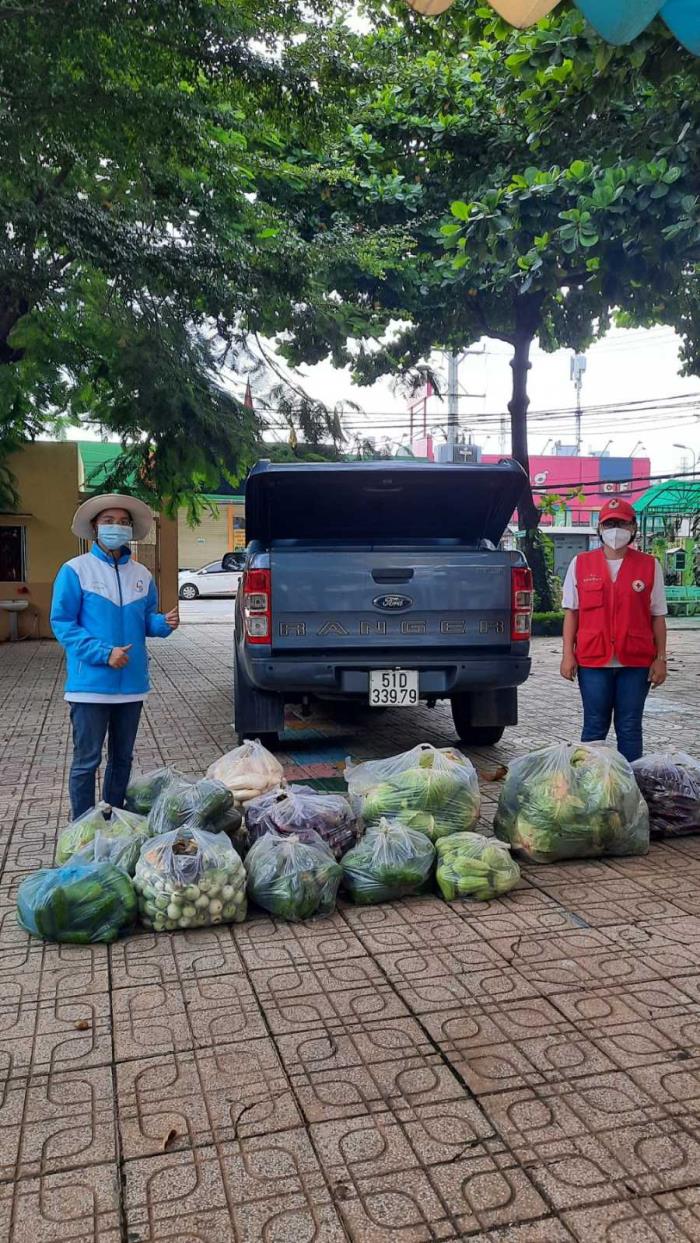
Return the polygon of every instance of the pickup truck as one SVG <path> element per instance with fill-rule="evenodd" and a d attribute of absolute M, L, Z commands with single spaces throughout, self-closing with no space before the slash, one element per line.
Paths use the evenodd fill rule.
<path fill-rule="evenodd" d="M 449 699 L 458 736 L 465 744 L 488 745 L 499 741 L 506 726 L 517 724 L 517 688 L 530 674 L 529 646 L 533 597 L 531 573 L 521 552 L 498 549 L 499 541 L 528 481 L 521 467 L 510 459 L 493 465 L 444 465 L 395 460 L 389 462 L 276 465 L 264 460 L 254 467 L 246 484 L 246 526 L 249 542 L 236 605 L 234 668 L 234 719 L 239 738 L 260 737 L 273 743 L 283 728 L 285 703 L 308 705 L 315 698 L 360 700 L 375 708 L 406 707 Z"/>

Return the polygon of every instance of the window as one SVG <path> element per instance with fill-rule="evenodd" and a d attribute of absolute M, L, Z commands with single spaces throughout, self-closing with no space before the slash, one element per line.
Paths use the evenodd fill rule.
<path fill-rule="evenodd" d="M 26 574 L 25 527 L 19 525 L 0 526 L 0 582 L 23 582 Z"/>

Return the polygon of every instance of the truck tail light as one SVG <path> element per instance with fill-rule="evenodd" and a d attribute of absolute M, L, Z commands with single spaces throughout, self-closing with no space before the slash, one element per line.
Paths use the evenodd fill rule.
<path fill-rule="evenodd" d="M 531 636 L 531 629 L 533 606 L 533 582 L 531 569 L 524 567 L 516 567 L 511 570 L 511 641 L 529 640 Z"/>
<path fill-rule="evenodd" d="M 243 611 L 246 643 L 251 644 L 269 644 L 271 640 L 271 570 L 249 570 L 244 573 L 242 581 Z"/>

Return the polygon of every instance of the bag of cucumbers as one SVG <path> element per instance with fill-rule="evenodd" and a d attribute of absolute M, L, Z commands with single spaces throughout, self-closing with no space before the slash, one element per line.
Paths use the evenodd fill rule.
<path fill-rule="evenodd" d="M 164 767 L 149 772 L 145 774 L 133 776 L 130 781 L 126 791 L 125 802 L 125 808 L 140 815 L 147 815 L 162 792 L 173 781 L 188 781 L 176 768 Z"/>
<path fill-rule="evenodd" d="M 133 883 L 125 872 L 109 863 L 91 863 L 73 861 L 60 868 L 42 869 L 29 876 L 20 884 L 17 899 L 17 919 L 21 927 L 30 934 L 49 941 L 83 944 L 113 941 L 134 924 L 137 911 L 136 896 Z"/>
<path fill-rule="evenodd" d="M 160 931 L 192 928 L 230 922 L 242 922 L 246 915 L 246 873 L 242 862 L 226 835 L 212 833 L 187 825 L 148 840 L 142 849 L 136 868 L 134 884 L 137 893 L 140 917 L 145 927 Z"/>
<path fill-rule="evenodd" d="M 511 857 L 509 845 L 497 839 L 469 832 L 464 832 L 440 839 L 436 844 L 437 857 L 436 880 L 442 894 L 447 902 L 462 898 L 471 898 L 481 901 L 488 901 L 506 893 L 517 885 L 520 878 L 520 870 L 517 863 Z"/>
<path fill-rule="evenodd" d="M 221 781 L 207 778 L 194 782 L 184 778 L 176 778 L 166 786 L 156 800 L 148 816 L 149 828 L 154 836 L 169 832 L 186 825 L 214 832 L 232 832 L 241 825 L 242 817 L 235 807 L 232 793 Z"/>
<path fill-rule="evenodd" d="M 294 833 L 282 834 L 272 829 L 256 841 L 250 850 L 246 860 L 249 897 L 265 910 L 283 919 L 294 922 L 330 913 L 334 910 L 342 872 L 331 850 L 317 833 L 309 829 L 302 838 Z"/>

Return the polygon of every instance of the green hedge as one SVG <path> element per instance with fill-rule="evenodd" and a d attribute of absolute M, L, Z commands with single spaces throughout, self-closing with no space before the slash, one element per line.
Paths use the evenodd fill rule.
<path fill-rule="evenodd" d="M 532 629 L 533 636 L 561 636 L 563 632 L 564 612 L 550 612 L 540 613 L 536 612 L 533 614 Z"/>

